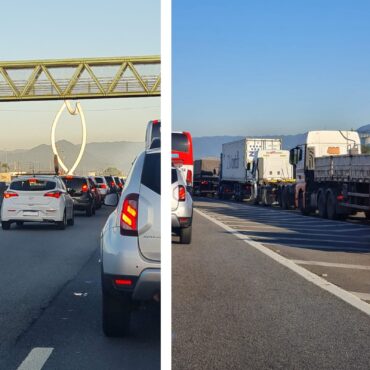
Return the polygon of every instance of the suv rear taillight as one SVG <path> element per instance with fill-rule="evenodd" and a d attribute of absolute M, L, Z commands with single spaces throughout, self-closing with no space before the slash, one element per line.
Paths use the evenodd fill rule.
<path fill-rule="evenodd" d="M 5 191 L 3 195 L 5 199 L 9 199 L 10 198 L 20 196 L 17 193 L 9 191 L 6 192 Z"/>
<path fill-rule="evenodd" d="M 101 184 L 100 186 L 99 184 L 99 188 L 104 189 L 108 188 L 107 187 L 105 184 Z"/>
<path fill-rule="evenodd" d="M 187 185 L 191 185 L 192 181 L 192 172 L 191 170 L 187 170 L 186 181 Z"/>
<path fill-rule="evenodd" d="M 87 192 L 88 190 L 88 185 L 87 184 L 83 184 L 81 189 L 83 193 L 84 192 Z"/>
<path fill-rule="evenodd" d="M 178 187 L 178 197 L 179 201 L 185 201 L 186 199 L 186 190 L 184 186 L 180 185 Z"/>
<path fill-rule="evenodd" d="M 133 193 L 128 195 L 127 196 L 123 203 L 122 211 L 120 217 L 120 229 L 121 235 L 134 236 L 138 236 L 138 208 L 139 194 Z"/>
<path fill-rule="evenodd" d="M 46 197 L 50 197 L 54 198 L 59 199 L 62 193 L 58 191 L 53 191 L 51 192 L 45 193 L 44 196 Z"/>

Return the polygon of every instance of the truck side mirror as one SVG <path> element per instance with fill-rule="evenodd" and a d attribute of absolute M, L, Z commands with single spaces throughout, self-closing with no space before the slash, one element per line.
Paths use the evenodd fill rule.
<path fill-rule="evenodd" d="M 289 163 L 292 165 L 296 165 L 297 161 L 296 160 L 296 154 L 297 148 L 294 148 L 290 150 L 289 155 Z"/>

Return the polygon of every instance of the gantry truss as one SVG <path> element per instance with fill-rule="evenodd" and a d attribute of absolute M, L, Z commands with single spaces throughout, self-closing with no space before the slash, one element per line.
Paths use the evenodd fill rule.
<path fill-rule="evenodd" d="M 78 59 L 44 60 L 0 62 L 0 101 L 62 100 L 91 98 L 132 97 L 160 96 L 161 81 L 160 74 L 160 56 L 147 56 L 145 57 L 126 57 Z"/>

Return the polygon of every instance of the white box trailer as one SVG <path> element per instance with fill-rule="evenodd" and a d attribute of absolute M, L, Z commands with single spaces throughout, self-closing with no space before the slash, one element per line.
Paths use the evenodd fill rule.
<path fill-rule="evenodd" d="M 256 154 L 259 150 L 282 150 L 282 143 L 281 139 L 275 138 L 247 138 L 229 143 L 222 144 L 221 163 L 221 180 L 226 181 L 235 181 L 244 182 L 248 180 L 252 180 L 251 171 L 247 169 L 249 163 L 251 165 Z"/>
<path fill-rule="evenodd" d="M 280 138 L 253 138 L 247 137 L 244 139 L 224 144 L 222 145 L 221 162 L 220 182 L 219 189 L 219 194 L 221 198 L 229 198 L 233 196 L 237 199 L 250 198 L 251 194 L 251 187 L 254 182 L 254 177 L 252 173 L 252 166 L 253 160 L 258 152 L 261 150 L 282 150 L 282 142 Z"/>

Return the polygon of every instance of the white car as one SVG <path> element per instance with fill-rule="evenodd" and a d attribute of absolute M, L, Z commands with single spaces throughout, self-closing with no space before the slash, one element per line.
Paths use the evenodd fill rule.
<path fill-rule="evenodd" d="M 131 312 L 136 302 L 159 301 L 160 293 L 161 212 L 160 148 L 143 151 L 134 162 L 120 197 L 117 193 L 107 194 L 104 204 L 110 206 L 117 206 L 116 210 L 110 215 L 101 233 L 101 262 L 102 284 L 103 314 L 103 330 L 106 336 L 119 336 L 128 334 Z"/>
<path fill-rule="evenodd" d="M 67 191 L 63 182 L 58 176 L 38 175 L 26 176 L 18 177 L 12 180 L 7 190 L 4 192 L 1 210 L 1 222 L 3 230 L 8 230 L 13 222 L 18 226 L 22 226 L 24 222 L 49 222 L 57 224 L 58 228 L 65 229 L 66 225 L 74 225 L 74 219 L 73 201 Z"/>
<path fill-rule="evenodd" d="M 97 186 L 98 191 L 101 195 L 104 200 L 105 196 L 109 193 L 109 186 L 104 176 L 96 176 L 94 177 L 96 184 L 97 182 L 98 188 Z"/>
<path fill-rule="evenodd" d="M 176 234 L 180 237 L 180 244 L 191 244 L 192 230 L 193 206 L 193 201 L 191 196 L 187 189 L 186 185 L 180 170 L 176 167 L 172 167 L 171 172 L 172 195 L 171 206 L 171 212 L 172 232 Z"/>

